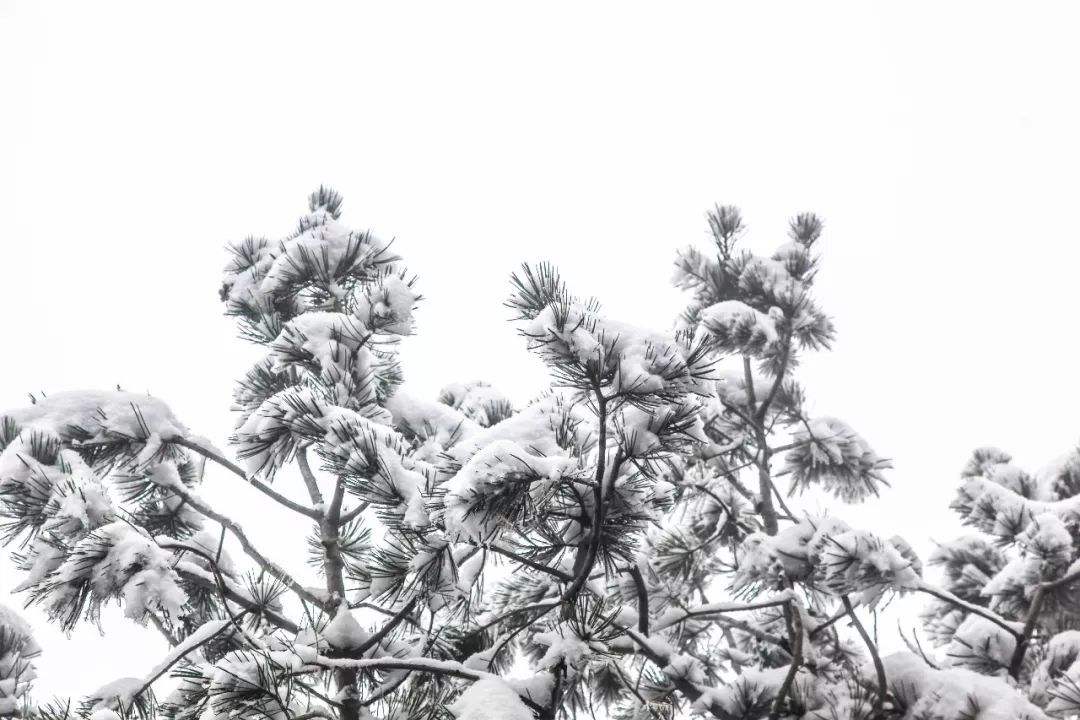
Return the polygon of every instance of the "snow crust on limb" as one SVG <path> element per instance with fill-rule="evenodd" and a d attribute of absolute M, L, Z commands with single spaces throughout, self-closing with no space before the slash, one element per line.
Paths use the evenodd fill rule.
<path fill-rule="evenodd" d="M 156 437 L 158 442 L 186 436 L 188 431 L 177 419 L 165 403 L 151 396 L 119 391 L 64 391 L 47 396 L 26 407 L 4 411 L 2 415 L 20 427 L 49 432 L 63 440 L 76 440 L 86 443 L 100 443 Z"/>
<path fill-rule="evenodd" d="M 484 677 L 471 685 L 449 708 L 456 720 L 534 720 L 534 714 L 522 701 L 516 691 L 505 682 L 495 677 Z"/>
<path fill-rule="evenodd" d="M 1016 637 L 991 621 L 970 613 L 954 630 L 945 650 L 950 666 L 955 667 L 972 669 L 984 675 L 1001 675 L 1008 667 L 1017 642 Z M 1015 623 L 1010 626 L 1018 633 L 1022 627 L 1022 623 Z"/>
<path fill-rule="evenodd" d="M 594 650 L 589 643 L 575 636 L 566 637 L 555 631 L 537 633 L 532 637 L 532 641 L 545 649 L 536 666 L 542 669 L 551 669 L 561 662 L 565 663 L 569 668 L 583 668 L 590 656 L 594 654 Z M 602 652 L 607 649 L 602 646 L 598 649 Z"/>
<path fill-rule="evenodd" d="M 887 485 L 881 470 L 893 467 L 891 461 L 880 457 L 865 440 L 840 419 L 820 417 L 809 421 L 803 429 L 796 430 L 792 435 L 792 441 L 797 445 L 785 455 L 785 464 L 792 477 L 792 486 L 805 488 L 814 485 L 819 485 L 846 502 L 861 502 L 871 495 L 878 495 L 881 485 Z"/>
<path fill-rule="evenodd" d="M 667 335 L 603 317 L 587 305 L 575 302 L 563 305 L 554 301 L 546 306 L 524 325 L 522 331 L 542 358 L 555 366 L 569 358 L 583 366 L 596 365 L 613 392 L 633 396 L 645 396 L 658 393 L 682 394 L 698 389 L 701 381 L 688 371 L 685 349 Z"/>
<path fill-rule="evenodd" d="M 125 677 L 110 682 L 102 686 L 88 695 L 86 699 L 91 711 L 95 717 L 105 718 L 120 717 L 118 710 L 129 712 L 132 708 L 138 693 L 143 687 L 144 683 L 141 678 L 131 677 Z"/>
<path fill-rule="evenodd" d="M 513 412 L 513 405 L 509 399 L 490 384 L 480 381 L 464 383 L 452 383 L 443 387 L 439 394 L 439 402 L 454 408 L 483 427 L 489 427 L 511 416 Z"/>
<path fill-rule="evenodd" d="M 528 483 L 532 486 L 529 491 L 536 502 L 542 502 L 547 489 L 578 468 L 578 459 L 558 455 L 549 457 L 531 453 L 523 446 L 509 440 L 496 440 L 471 456 L 467 463 L 445 485 L 445 511 L 443 519 L 447 531 L 451 537 L 465 537 L 479 540 L 491 537 L 503 523 L 512 522 L 513 518 L 505 516 L 497 510 L 500 499 L 513 497 L 519 493 L 514 483 Z"/>
<path fill-rule="evenodd" d="M 922 566 L 899 538 L 884 540 L 866 531 L 853 529 L 835 516 L 805 519 L 782 530 L 774 536 L 759 532 L 747 536 L 740 549 L 740 565 L 734 576 L 735 587 L 770 587 L 783 577 L 811 584 L 816 589 L 838 595 L 854 595 L 864 605 L 874 605 L 889 591 L 914 590 L 920 585 Z"/>
<path fill-rule="evenodd" d="M 390 413 L 394 427 L 416 446 L 414 457 L 433 463 L 452 446 L 477 432 L 481 426 L 469 416 L 458 409 L 441 402 L 429 401 L 414 396 L 399 389 L 393 395 L 386 399 L 385 406 Z"/>
<path fill-rule="evenodd" d="M 339 649 L 358 648 L 370 639 L 370 634 L 364 631 L 347 605 L 343 604 L 338 609 L 332 620 L 324 628 L 321 633 L 323 639 L 333 647 Z"/>
<path fill-rule="evenodd" d="M 495 442 L 504 441 L 528 445 L 531 453 L 545 456 L 566 455 L 576 448 L 585 448 L 595 431 L 595 418 L 578 405 L 557 394 L 551 393 L 542 396 L 505 421 L 470 435 L 447 452 L 445 461 L 440 467 L 441 474 L 449 476 L 485 447 Z"/>
<path fill-rule="evenodd" d="M 474 433 L 449 449 L 438 465 L 444 504 L 443 523 L 449 537 L 479 540 L 493 536 L 501 526 L 512 524 L 523 495 L 527 495 L 534 505 L 541 505 L 563 478 L 571 477 L 581 469 L 581 461 L 577 454 L 588 440 L 592 420 L 556 395 L 549 395 L 538 400 L 503 422 Z"/>
<path fill-rule="evenodd" d="M 1080 712 L 1080 698 L 1068 690 L 1080 683 L 1080 630 L 1067 630 L 1054 635 L 1047 645 L 1046 654 L 1033 672 L 1031 682 L 1031 694 L 1032 700 L 1044 706 L 1048 714 L 1058 717 L 1063 717 Z"/>
<path fill-rule="evenodd" d="M 910 717 L 964 717 L 965 713 L 972 714 L 979 720 L 1048 720 L 1049 716 L 1007 684 L 998 679 L 960 668 L 937 670 L 930 668 L 923 659 L 911 653 L 898 653 L 882 658 L 890 688 L 907 708 Z"/>
<path fill-rule="evenodd" d="M 87 585 L 94 591 L 94 608 L 110 598 L 123 598 L 125 616 L 139 620 L 148 612 L 159 612 L 169 619 L 179 619 L 187 597 L 173 568 L 174 556 L 157 546 L 153 541 L 122 521 L 115 521 L 92 532 L 74 546 L 66 560 L 44 580 L 51 612 L 58 613 L 71 604 L 73 596 L 82 592 Z"/>
<path fill-rule="evenodd" d="M 770 314 L 762 312 L 738 300 L 725 300 L 702 309 L 700 317 L 702 324 L 721 346 L 750 354 L 759 354 L 761 350 L 777 341 L 778 337 L 775 319 Z"/>
<path fill-rule="evenodd" d="M 186 658 L 209 640 L 229 629 L 233 623 L 232 618 L 222 618 L 224 619 L 211 620 L 201 625 L 193 632 L 169 651 L 162 660 L 147 673 L 141 685 L 146 686 L 152 681 L 162 676 L 180 660 Z"/>

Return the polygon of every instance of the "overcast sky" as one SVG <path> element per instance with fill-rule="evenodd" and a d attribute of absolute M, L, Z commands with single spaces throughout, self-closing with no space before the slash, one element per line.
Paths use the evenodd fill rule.
<path fill-rule="evenodd" d="M 999 444 L 1035 470 L 1080 439 L 1076 317 L 1080 255 L 1080 133 L 1078 13 L 1073 3 L 715 3 L 357 4 L 0 2 L 0 408 L 22 405 L 29 391 L 115 387 L 158 394 L 196 431 L 223 443 L 230 428 L 229 391 L 256 353 L 236 338 L 216 299 L 225 243 L 252 233 L 277 237 L 290 230 L 311 189 L 328 182 L 345 196 L 344 221 L 396 239 L 425 293 L 417 335 L 403 345 L 410 388 L 430 395 L 450 381 L 486 379 L 522 403 L 543 389 L 547 379 L 506 320 L 507 275 L 523 260 L 553 260 L 577 293 L 596 295 L 613 318 L 667 328 L 683 302 L 668 283 L 675 249 L 705 240 L 704 211 L 716 201 L 743 207 L 752 246 L 766 252 L 782 241 L 786 217 L 812 209 L 826 219 L 819 293 L 840 331 L 834 352 L 807 360 L 802 373 L 816 411 L 843 417 L 897 465 L 885 500 L 848 518 L 886 534 L 901 532 L 925 553 L 931 538 L 955 534 L 947 508 L 961 464 L 976 445 Z M 156 635 L 112 614 L 106 620 L 107 640 L 85 627 L 70 640 L 43 630 L 40 692 L 84 693 L 119 675 L 139 675 L 165 648 Z M 227 504 L 259 543 L 288 562 L 304 553 L 288 520 L 250 509 L 252 497 L 231 476 L 211 470 L 203 493 Z M 0 588 L 18 581 L 7 563 L 0 570 Z"/>

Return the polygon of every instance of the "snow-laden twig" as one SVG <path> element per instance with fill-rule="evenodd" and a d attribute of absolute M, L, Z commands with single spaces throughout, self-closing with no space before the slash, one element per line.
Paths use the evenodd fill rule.
<path fill-rule="evenodd" d="M 946 590 L 935 587 L 924 581 L 920 580 L 914 589 L 925 593 L 979 616 L 993 623 L 1011 635 L 1017 638 L 1021 637 L 1022 631 L 1016 627 L 1014 623 L 1009 623 L 995 613 L 983 607 L 967 601 Z"/>
<path fill-rule="evenodd" d="M 1023 627 L 1019 635 L 1010 661 L 1008 670 L 1009 674 L 1014 680 L 1019 678 L 1026 652 L 1039 618 L 1047 593 L 1076 581 L 1080 579 L 1080 569 L 1067 574 L 1056 580 L 1040 583 L 1036 588 L 1032 596 Z"/>
<path fill-rule="evenodd" d="M 642 655 L 659 668 L 663 669 L 669 665 L 671 660 L 671 650 L 666 642 L 653 639 L 640 633 L 635 628 L 627 627 L 623 629 L 638 646 Z M 706 693 L 689 680 L 681 676 L 669 677 L 677 689 L 688 699 L 693 703 L 698 703 Z M 739 720 L 736 716 L 729 712 L 718 700 L 709 698 L 704 709 L 720 720 Z"/>
<path fill-rule="evenodd" d="M 746 612 L 785 605 L 793 599 L 793 591 L 787 590 L 760 601 L 747 603 L 736 603 L 720 602 L 688 608 L 672 609 L 659 619 L 654 630 L 658 632 L 670 628 L 689 619 L 706 617 L 729 613 Z"/>

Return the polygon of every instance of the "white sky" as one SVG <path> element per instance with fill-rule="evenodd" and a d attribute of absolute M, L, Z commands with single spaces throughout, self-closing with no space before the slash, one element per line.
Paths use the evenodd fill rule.
<path fill-rule="evenodd" d="M 763 252 L 781 242 L 786 217 L 811 208 L 827 220 L 819 294 L 840 328 L 835 352 L 808 360 L 802 374 L 818 411 L 844 417 L 896 463 L 893 491 L 867 510 L 847 511 L 848 520 L 908 536 L 925 553 L 929 538 L 954 534 L 947 506 L 966 455 L 977 445 L 1001 444 L 1034 470 L 1080 438 L 1076 329 L 1080 139 L 1078 12 L 1072 3 L 747 3 L 743 4 L 405 3 L 353 4 L 0 2 L 0 408 L 24 404 L 27 391 L 116 386 L 160 395 L 192 428 L 225 444 L 231 386 L 255 355 L 221 315 L 217 295 L 223 243 L 252 233 L 279 236 L 291 227 L 312 188 L 328 182 L 345 194 L 345 221 L 397 238 L 427 298 L 419 314 L 420 333 L 402 348 L 411 388 L 433 394 L 446 382 L 485 378 L 523 402 L 543 388 L 545 377 L 506 321 L 507 275 L 523 260 L 552 259 L 580 294 L 596 294 L 613 317 L 661 328 L 669 326 L 682 301 L 668 283 L 675 248 L 705 241 L 703 213 L 714 202 L 739 204 L 751 228 L 750 241 Z M 164 647 L 154 634 L 110 615 L 107 640 L 85 627 L 71 639 L 44 630 L 39 693 L 87 691 L 120 675 L 140 674 Z M 301 558 L 295 525 L 260 507 L 232 476 L 211 471 L 204 493 L 227 504 L 260 544 L 287 561 Z M 0 587 L 14 585 L 15 572 L 0 566 Z"/>

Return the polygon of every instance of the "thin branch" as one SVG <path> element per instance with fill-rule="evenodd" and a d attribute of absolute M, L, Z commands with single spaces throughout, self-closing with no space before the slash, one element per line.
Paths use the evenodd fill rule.
<path fill-rule="evenodd" d="M 928 594 L 981 617 L 993 623 L 1018 639 L 1022 633 L 999 616 L 985 608 L 963 600 L 950 592 L 934 587 L 922 580 L 914 589 Z"/>
<path fill-rule="evenodd" d="M 1009 674 L 1014 680 L 1019 678 L 1026 652 L 1035 629 L 1042 606 L 1048 593 L 1058 588 L 1080 579 L 1080 571 L 1075 571 L 1056 580 L 1040 583 L 1033 594 L 1023 627 L 1017 638 L 1016 644 L 1009 665 Z"/>
<path fill-rule="evenodd" d="M 365 652 L 371 648 L 374 647 L 403 621 L 408 618 L 410 613 L 418 601 L 419 597 L 414 597 L 399 610 L 379 631 L 375 633 L 366 641 L 357 648 L 350 651 L 350 655 L 354 655 L 361 658 Z"/>
<path fill-rule="evenodd" d="M 647 588 L 640 570 L 636 565 L 632 565 L 629 569 L 629 573 L 635 584 L 638 604 L 638 630 L 642 635 L 649 636 L 649 604 Z"/>
<path fill-rule="evenodd" d="M 661 643 L 654 647 L 650 639 L 633 628 L 625 628 L 625 632 L 630 636 L 639 647 L 643 656 L 662 669 L 670 665 L 670 653 L 666 643 Z M 669 676 L 676 688 L 692 703 L 697 703 L 702 697 L 704 693 L 696 685 L 685 678 L 677 676 L 671 677 Z M 703 709 L 707 710 L 720 720 L 737 720 L 736 716 L 726 710 L 718 700 L 712 700 Z"/>
<path fill-rule="evenodd" d="M 768 481 L 778 503 L 785 514 L 785 518 L 794 522 L 797 522 L 796 518 L 784 500 L 776 485 L 770 474 Z M 770 450 L 770 456 L 774 451 Z"/>
<path fill-rule="evenodd" d="M 558 606 L 564 601 L 560 598 L 552 600 L 539 602 L 505 612 L 486 622 L 481 624 L 469 631 L 467 637 L 471 636 L 484 631 L 510 618 L 520 614 L 539 611 L 543 615 Z"/>
<path fill-rule="evenodd" d="M 317 709 L 293 716 L 288 720 L 311 720 L 315 718 L 324 718 L 327 720 L 336 720 L 336 716 L 324 709 Z"/>
<path fill-rule="evenodd" d="M 347 524 L 353 520 L 361 514 L 369 507 L 370 503 L 365 501 L 349 511 L 342 514 L 337 525 L 342 526 Z"/>
<path fill-rule="evenodd" d="M 916 630 L 912 629 L 912 641 L 909 641 L 902 628 L 899 621 L 897 621 L 897 627 L 898 633 L 902 640 L 911 652 L 919 654 L 929 667 L 936 670 L 941 668 L 928 657 L 919 640 Z"/>
<path fill-rule="evenodd" d="M 613 662 L 609 666 L 616 671 L 623 686 L 634 695 L 642 706 L 647 709 L 656 720 L 663 720 L 655 709 L 651 706 L 649 702 L 630 681 L 624 674 L 618 663 Z"/>
<path fill-rule="evenodd" d="M 156 615 L 157 614 L 149 611 L 146 615 L 150 618 L 151 622 L 167 641 L 172 648 L 180 644 L 180 639 L 173 635 L 165 625 L 161 618 Z"/>
<path fill-rule="evenodd" d="M 780 365 L 773 384 L 769 392 L 762 402 L 757 411 L 756 418 L 759 422 L 764 422 L 768 409 L 778 393 L 782 385 L 788 366 L 791 354 L 791 336 L 788 332 L 784 339 Z"/>
<path fill-rule="evenodd" d="M 747 409 L 751 418 L 756 414 L 756 405 L 755 390 L 750 357 L 747 354 L 742 356 L 747 397 Z"/>
<path fill-rule="evenodd" d="M 320 520 L 320 534 L 323 547 L 323 568 L 326 581 L 326 588 L 331 597 L 332 604 L 347 608 L 345 585 L 345 564 L 340 542 L 341 510 L 345 492 L 344 478 L 338 477 L 329 506 L 325 510 L 325 514 Z M 360 704 L 354 690 L 357 680 L 357 669 L 341 667 L 333 670 L 334 680 L 342 705 L 339 713 L 341 720 L 359 720 Z M 399 616 L 395 616 L 394 625 L 388 625 L 387 632 L 398 624 L 411 609 L 411 605 Z M 362 646 L 365 650 L 384 636 L 377 634 Z"/>
<path fill-rule="evenodd" d="M 759 478 L 759 493 L 757 510 L 762 517 L 766 533 L 770 535 L 776 535 L 779 529 L 777 514 L 773 501 L 775 487 L 770 476 L 769 463 L 771 455 L 765 430 L 761 421 L 756 418 L 756 404 L 752 368 L 749 356 L 743 355 L 743 364 L 747 396 L 747 408 L 749 416 L 746 421 L 754 433 L 757 447 L 756 460 Z"/>
<path fill-rule="evenodd" d="M 792 687 L 797 673 L 803 662 L 803 639 L 804 635 L 800 608 L 789 603 L 787 611 L 790 616 L 790 638 L 792 649 L 792 657 L 789 669 L 778 691 L 769 714 L 769 720 L 777 720 L 780 716 L 783 709 L 784 702 Z"/>
<path fill-rule="evenodd" d="M 325 668 L 336 669 L 371 670 L 403 670 L 449 676 L 474 682 L 486 678 L 498 678 L 497 675 L 468 668 L 459 662 L 441 660 L 425 657 L 407 657 L 403 658 L 387 657 L 353 659 L 349 658 L 331 658 L 319 655 L 310 664 Z M 544 710 L 530 698 L 519 695 L 523 703 L 535 710 Z"/>
<path fill-rule="evenodd" d="M 565 582 L 569 582 L 573 580 L 573 576 L 565 572 L 542 564 L 524 557 L 502 547 L 495 543 L 480 545 L 484 548 L 489 549 L 514 561 L 520 563 L 538 571 L 554 576 Z"/>
<path fill-rule="evenodd" d="M 858 618 L 850 600 L 847 595 L 842 595 L 841 600 L 846 612 L 850 617 L 852 622 L 867 648 L 871 656 L 874 665 L 877 678 L 878 693 L 873 702 L 872 719 L 877 720 L 883 716 L 883 707 L 887 689 L 887 684 L 885 670 L 881 659 L 875 644 Z"/>
<path fill-rule="evenodd" d="M 324 502 L 322 494 L 319 488 L 317 480 L 312 470 L 308 461 L 306 448 L 301 448 L 296 455 L 297 463 L 306 486 L 312 503 L 317 506 L 321 506 Z"/>
<path fill-rule="evenodd" d="M 840 610 L 827 620 L 809 630 L 808 635 L 811 639 L 812 638 L 834 625 L 834 624 L 847 615 L 847 610 Z"/>
<path fill-rule="evenodd" d="M 257 563 L 268 573 L 282 582 L 303 600 L 325 610 L 326 603 L 295 580 L 286 570 L 267 558 L 253 545 L 241 526 L 230 518 L 215 510 L 208 504 L 181 484 L 169 485 L 169 490 L 182 498 L 193 508 L 202 514 L 226 527 L 236 537 L 245 553 Z"/>
<path fill-rule="evenodd" d="M 598 456 L 595 474 L 594 503 L 592 523 L 587 544 L 583 547 L 579 546 L 573 565 L 573 579 L 559 601 L 560 605 L 568 601 L 572 603 L 588 581 L 592 568 L 597 559 L 602 541 L 602 530 L 605 517 L 607 494 L 619 472 L 624 459 L 622 447 L 617 448 L 610 467 L 606 467 L 607 451 L 607 400 L 598 386 L 594 390 L 595 394 L 599 427 L 597 451 Z"/>
<path fill-rule="evenodd" d="M 246 611 L 262 615 L 268 621 L 287 632 L 298 633 L 300 628 L 295 622 L 271 609 L 261 607 L 230 584 L 225 584 L 224 593 L 227 599 L 243 607 Z M 202 587 L 209 590 L 217 589 L 217 585 L 214 580 L 213 575 L 191 563 L 181 562 L 174 566 L 175 570 Z M 196 552 L 191 547 L 183 546 L 184 551 Z M 161 547 L 168 547 L 163 542 Z"/>
<path fill-rule="evenodd" d="M 322 516 L 319 511 L 300 504 L 279 493 L 268 485 L 249 475 L 237 465 L 214 451 L 200 445 L 192 440 L 182 437 L 170 438 L 168 442 L 185 447 L 221 465 L 284 507 L 298 513 L 317 520 Z"/>
<path fill-rule="evenodd" d="M 734 524 L 741 530 L 748 533 L 750 532 L 750 528 L 740 521 L 736 515 L 732 511 L 728 504 L 723 501 L 713 490 L 706 485 L 698 483 L 682 483 L 686 487 L 690 487 L 701 491 L 710 496 L 719 506 Z"/>
<path fill-rule="evenodd" d="M 167 654 L 165 659 L 156 666 L 144 679 L 139 689 L 131 695 L 132 700 L 144 692 L 178 662 L 228 629 L 232 629 L 233 625 L 232 620 L 221 620 L 219 621 L 209 621 L 199 628 L 183 642 Z"/>
<path fill-rule="evenodd" d="M 750 611 L 783 605 L 791 602 L 792 594 L 788 591 L 784 591 L 776 597 L 759 602 L 749 603 L 714 603 L 702 606 L 680 610 L 681 615 L 673 618 L 662 618 L 655 629 L 658 632 L 695 617 L 706 617 L 726 613 Z"/>

